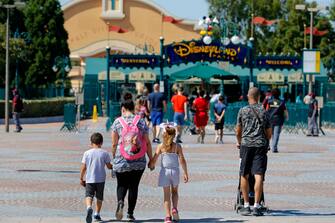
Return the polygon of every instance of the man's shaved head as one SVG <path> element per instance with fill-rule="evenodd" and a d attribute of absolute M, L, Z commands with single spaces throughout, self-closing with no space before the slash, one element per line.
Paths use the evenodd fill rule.
<path fill-rule="evenodd" d="M 160 88 L 159 84 L 157 82 L 156 85 L 155 83 L 153 87 L 154 91 L 158 92 Z"/>
<path fill-rule="evenodd" d="M 260 92 L 258 88 L 254 87 L 253 87 L 249 89 L 248 93 L 248 97 L 253 100 L 258 101 L 260 96 Z"/>

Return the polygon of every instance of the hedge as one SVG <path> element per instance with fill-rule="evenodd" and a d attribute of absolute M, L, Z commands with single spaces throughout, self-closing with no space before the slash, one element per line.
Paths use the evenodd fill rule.
<path fill-rule="evenodd" d="M 24 106 L 24 110 L 22 114 L 21 113 L 21 117 L 43 117 L 60 116 L 64 114 L 64 105 L 68 103 L 75 103 L 75 99 L 71 97 L 72 98 L 52 98 L 48 99 L 32 100 L 23 100 Z M 5 109 L 5 105 L 4 100 L 0 100 L 0 117 L 4 119 Z M 9 110 L 11 114 L 12 111 L 12 105 L 10 100 Z"/>

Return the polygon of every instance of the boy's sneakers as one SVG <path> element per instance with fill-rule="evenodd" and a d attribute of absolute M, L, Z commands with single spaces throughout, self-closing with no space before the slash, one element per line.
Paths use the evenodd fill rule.
<path fill-rule="evenodd" d="M 251 214 L 251 210 L 249 206 L 247 207 L 242 207 L 240 211 L 240 214 L 243 216 L 247 216 Z"/>
<path fill-rule="evenodd" d="M 175 221 L 179 221 L 180 217 L 179 219 L 179 214 L 177 208 L 173 208 L 172 211 L 173 220 Z"/>
<path fill-rule="evenodd" d="M 127 218 L 128 222 L 135 222 L 136 219 L 135 218 L 133 215 L 134 214 L 127 214 Z"/>
<path fill-rule="evenodd" d="M 97 222 L 101 221 L 102 221 L 102 220 L 99 214 L 95 214 L 93 218 L 95 219 L 93 220 Z"/>
<path fill-rule="evenodd" d="M 169 215 L 169 217 L 166 217 L 164 221 L 164 223 L 172 223 L 172 219 Z"/>
<path fill-rule="evenodd" d="M 123 201 L 119 201 L 118 204 L 117 209 L 115 215 L 116 219 L 118 220 L 122 220 L 123 216 L 123 209 L 124 205 Z"/>
<path fill-rule="evenodd" d="M 252 215 L 255 216 L 263 216 L 264 215 L 261 209 L 261 207 L 256 208 L 255 206 L 252 212 Z"/>
<path fill-rule="evenodd" d="M 86 223 L 92 223 L 92 216 L 93 210 L 90 206 L 89 208 L 87 208 Z"/>

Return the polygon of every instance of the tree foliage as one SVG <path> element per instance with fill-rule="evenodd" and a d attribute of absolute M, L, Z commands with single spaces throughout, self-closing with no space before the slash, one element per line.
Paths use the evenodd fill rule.
<path fill-rule="evenodd" d="M 254 38 L 255 40 L 255 50 L 257 54 L 260 53 L 264 54 L 268 53 L 285 54 L 301 54 L 304 44 L 304 23 L 308 28 L 310 25 L 310 13 L 307 11 L 296 11 L 295 5 L 300 4 L 304 4 L 308 7 L 314 7 L 318 6 L 315 2 L 311 3 L 304 0 L 208 0 L 210 7 L 210 12 L 215 16 L 229 20 L 239 25 L 241 30 L 247 30 L 241 33 L 246 38 L 250 38 L 251 22 L 251 15 L 264 17 L 268 20 L 275 20 L 279 21 L 273 26 L 255 26 Z M 334 47 L 335 49 L 335 34 L 328 15 L 322 12 L 319 12 L 314 15 L 314 27 L 321 31 L 328 30 L 327 34 L 323 36 L 313 36 L 313 48 L 320 49 L 323 62 L 326 67 L 330 69 L 331 63 L 331 58 L 334 58 L 335 54 Z M 334 2 L 329 13 L 330 17 L 335 20 L 335 2 Z M 307 48 L 309 48 L 309 35 L 306 35 Z M 246 28 L 241 26 L 246 26 Z"/>
<path fill-rule="evenodd" d="M 58 79 L 62 78 L 60 73 L 56 74 L 51 69 L 57 56 L 69 56 L 69 50 L 67 42 L 68 35 L 64 27 L 64 20 L 61 6 L 58 0 L 29 0 L 27 6 L 24 11 L 25 15 L 25 25 L 27 28 L 30 35 L 33 54 L 26 75 L 26 84 L 40 86 L 48 83 L 52 83 Z"/>

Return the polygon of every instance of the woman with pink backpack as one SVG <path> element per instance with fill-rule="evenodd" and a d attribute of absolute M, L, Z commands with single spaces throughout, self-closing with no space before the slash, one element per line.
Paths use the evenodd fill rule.
<path fill-rule="evenodd" d="M 122 115 L 115 120 L 111 128 L 112 130 L 112 144 L 113 166 L 113 172 L 115 173 L 117 180 L 117 198 L 118 202 L 115 216 L 117 220 L 122 220 L 123 216 L 124 199 L 128 191 L 128 207 L 127 218 L 129 222 L 135 221 L 134 214 L 138 193 L 138 186 L 146 166 L 146 153 L 149 159 L 149 163 L 152 159 L 152 149 L 148 134 L 149 130 L 144 119 L 134 113 L 135 106 L 133 100 L 126 100 L 121 103 Z"/>

